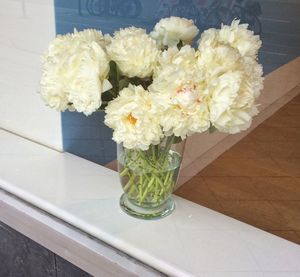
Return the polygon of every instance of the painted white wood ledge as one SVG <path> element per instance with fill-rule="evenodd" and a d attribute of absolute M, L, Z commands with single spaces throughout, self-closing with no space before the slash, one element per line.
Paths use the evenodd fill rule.
<path fill-rule="evenodd" d="M 58 219 L 22 200 L 0 189 L 0 225 L 2 220 L 2 222 L 45 247 L 94 276 L 108 277 L 117 276 L 131 277 L 144 276 L 149 277 L 166 276 L 149 267 L 137 260 L 112 247 L 105 243 L 90 236 L 64 221 Z"/>
<path fill-rule="evenodd" d="M 22 232 L 28 231 L 33 239 L 74 263 L 95 276 L 159 276 L 160 272 L 170 276 L 233 277 L 287 277 L 300 277 L 300 246 L 176 196 L 176 209 L 173 214 L 161 220 L 153 221 L 143 221 L 128 216 L 121 211 L 118 203 L 121 191 L 117 173 L 71 154 L 58 152 L 7 132 L 0 129 L 0 188 L 49 213 L 44 213 L 5 193 L 0 193 L 0 220 Z M 80 229 L 100 241 L 92 239 L 68 224 Z M 159 271 L 155 272 L 152 268 L 143 267 L 142 263 Z M 59 218 L 68 223 L 59 222 L 55 217 Z M 135 258 L 141 263 L 129 258 L 128 256 Z M 128 255 L 122 255 L 122 251 Z"/>

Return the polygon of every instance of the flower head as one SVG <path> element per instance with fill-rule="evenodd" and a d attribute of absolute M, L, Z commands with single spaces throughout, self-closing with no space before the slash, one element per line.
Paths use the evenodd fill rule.
<path fill-rule="evenodd" d="M 72 35 L 73 40 L 77 40 L 81 41 L 83 40 L 87 42 L 95 42 L 100 45 L 103 49 L 109 44 L 111 40 L 111 36 L 108 34 L 103 35 L 101 31 L 94 29 L 86 29 L 79 32 L 75 29 L 73 34 Z"/>
<path fill-rule="evenodd" d="M 95 30 L 86 30 L 81 32 L 74 31 L 75 33 L 62 36 L 57 36 L 49 46 L 47 52 L 44 54 L 42 62 L 43 66 L 43 72 L 41 80 L 41 95 L 44 101 L 52 108 L 62 111 L 67 109 L 74 110 L 74 109 L 87 115 L 91 114 L 101 106 L 101 93 L 111 88 L 111 85 L 107 79 L 109 68 L 109 62 L 106 53 L 101 46 L 104 40 L 102 33 Z"/>
<path fill-rule="evenodd" d="M 160 115 L 160 122 L 166 135 L 172 135 L 179 136 L 183 139 L 196 132 L 203 132 L 209 128 L 209 118 L 208 107 L 205 101 L 205 97 L 201 81 L 197 76 L 196 67 L 196 54 L 193 48 L 189 46 L 184 46 L 179 50 L 176 48 L 170 48 L 164 52 L 160 60 L 160 64 L 155 75 L 153 82 L 149 89 L 153 94 L 153 98 L 156 104 L 154 107 Z"/>
<path fill-rule="evenodd" d="M 223 25 L 219 33 L 219 41 L 222 43 L 227 43 L 234 48 L 238 50 L 241 55 L 249 57 L 256 58 L 259 49 L 262 43 L 258 35 L 254 35 L 254 32 L 248 29 L 248 24 L 239 24 L 240 20 L 234 20 L 230 26 Z"/>
<path fill-rule="evenodd" d="M 212 78 L 212 76 L 218 76 L 226 72 L 233 71 L 238 67 L 239 67 L 241 58 L 239 52 L 235 49 L 227 45 L 220 45 L 220 46 L 204 48 L 202 51 L 197 52 L 197 60 L 196 64 L 199 78 L 203 79 L 204 81 Z"/>
<path fill-rule="evenodd" d="M 139 28 L 132 27 L 123 29 L 119 31 L 115 32 L 114 36 L 111 41 L 111 42 L 107 47 L 107 49 L 110 59 L 116 62 L 121 72 L 125 75 L 129 77 L 138 77 L 142 78 L 149 77 L 152 75 L 160 52 L 157 46 L 156 41 L 146 34 L 145 30 Z"/>
<path fill-rule="evenodd" d="M 142 86 L 137 86 L 129 85 L 129 87 L 122 90 L 117 98 L 110 102 L 106 109 L 105 124 L 114 130 L 113 133 L 113 139 L 118 143 L 123 143 L 124 147 L 131 149 L 136 149 L 147 150 L 151 144 L 158 144 L 163 136 L 161 128 L 159 124 L 159 117 L 154 113 L 152 100 L 148 91 L 144 90 Z"/>
<path fill-rule="evenodd" d="M 242 56 L 238 50 L 228 44 L 216 44 L 216 47 L 204 48 L 197 53 L 197 70 L 199 78 L 202 82 L 204 89 L 205 98 L 209 108 L 210 120 L 212 124 L 220 131 L 230 133 L 236 133 L 246 129 L 251 125 L 252 117 L 258 113 L 255 101 L 259 95 L 262 88 L 262 69 L 255 59 L 246 56 Z"/>
<path fill-rule="evenodd" d="M 262 43 L 258 35 L 254 35 L 253 31 L 248 29 L 248 24 L 239 24 L 240 20 L 233 20 L 231 25 L 222 25 L 221 29 L 215 29 L 211 28 L 203 32 L 199 41 L 199 50 L 202 51 L 208 47 L 215 47 L 221 45 L 228 45 L 238 50 L 241 56 L 246 57 L 250 57 L 256 59 L 258 51 Z"/>
<path fill-rule="evenodd" d="M 154 76 L 157 76 L 161 74 L 165 74 L 162 72 L 165 71 L 167 67 L 177 68 L 186 71 L 193 71 L 195 67 L 196 55 L 195 49 L 188 45 L 185 45 L 187 46 L 183 46 L 179 51 L 176 46 L 168 48 L 168 50 L 167 51 L 163 51 L 159 57 L 157 65 L 155 69 Z"/>
<path fill-rule="evenodd" d="M 181 40 L 185 44 L 191 44 L 193 40 L 197 35 L 199 31 L 197 27 L 194 25 L 193 20 L 189 20 L 184 18 L 176 17 L 172 16 L 172 17 L 162 19 L 155 25 L 154 30 L 149 34 L 155 39 L 156 39 L 160 46 L 170 46 L 168 47 L 176 46 Z"/>

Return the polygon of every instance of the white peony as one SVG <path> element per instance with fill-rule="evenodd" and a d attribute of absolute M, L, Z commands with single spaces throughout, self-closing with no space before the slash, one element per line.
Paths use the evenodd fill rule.
<path fill-rule="evenodd" d="M 193 20 L 189 20 L 184 18 L 176 17 L 172 16 L 172 17 L 162 19 L 155 25 L 154 30 L 149 34 L 157 41 L 160 46 L 166 46 L 170 47 L 175 46 L 181 41 L 185 44 L 191 44 L 193 40 L 197 35 L 199 31 L 197 27 L 194 25 Z"/>
<path fill-rule="evenodd" d="M 167 18 L 163 18 L 155 25 L 154 30 L 149 35 L 154 38 L 158 43 L 161 47 L 166 46 L 172 47 L 177 45 L 181 40 L 185 44 L 191 44 L 194 38 L 198 35 L 199 31 L 195 24 L 194 24 L 193 20 L 187 20 L 189 19 L 173 16 Z"/>
<path fill-rule="evenodd" d="M 262 68 L 253 58 L 242 56 L 238 50 L 228 44 L 217 45 L 217 46 L 203 49 L 197 53 L 197 70 L 199 78 L 202 82 L 204 88 L 205 100 L 208 104 L 211 123 L 220 131 L 230 133 L 236 133 L 246 129 L 251 125 L 252 117 L 258 113 L 255 101 L 259 95 L 262 88 Z"/>
<path fill-rule="evenodd" d="M 163 51 L 159 57 L 157 67 L 156 67 L 154 72 L 154 76 L 157 76 L 161 74 L 161 71 L 165 71 L 165 67 L 172 66 L 173 68 L 177 67 L 185 71 L 194 70 L 195 67 L 196 55 L 195 49 L 188 45 L 182 47 L 179 52 L 178 47 L 170 47 L 167 51 Z"/>
<path fill-rule="evenodd" d="M 98 109 L 101 105 L 101 94 L 105 91 L 110 89 L 111 85 L 107 78 L 109 70 L 109 62 L 106 54 L 100 44 L 105 40 L 101 33 L 95 30 L 86 30 L 82 32 L 75 31 L 75 33 L 62 36 L 57 36 L 49 46 L 48 51 L 44 54 L 42 62 L 43 66 L 43 72 L 40 84 L 41 86 L 41 95 L 44 100 L 50 107 L 63 112 L 65 109 L 76 110 L 85 114 L 89 115 Z"/>
<path fill-rule="evenodd" d="M 254 97 L 257 98 L 260 94 L 263 88 L 263 82 L 264 78 L 262 77 L 263 73 L 263 68 L 261 64 L 260 64 L 255 60 L 251 58 L 247 57 L 246 56 L 243 60 L 243 64 L 242 65 L 244 70 L 248 77 L 247 80 L 247 84 L 250 85 L 253 92 Z"/>
<path fill-rule="evenodd" d="M 238 96 L 241 84 L 241 77 L 242 77 L 240 72 L 236 71 L 237 72 L 227 72 L 218 77 L 211 80 L 208 84 L 207 91 L 209 95 L 210 100 L 208 101 L 209 105 L 210 115 L 210 120 L 214 123 L 216 123 L 222 114 L 231 107 Z"/>
<path fill-rule="evenodd" d="M 256 106 L 254 106 L 250 108 L 239 109 L 235 109 L 233 108 L 229 109 L 221 115 L 217 121 L 215 121 L 213 125 L 220 131 L 225 133 L 234 134 L 238 133 L 247 129 L 251 126 L 253 116 L 257 115 L 258 111 Z"/>
<path fill-rule="evenodd" d="M 166 135 L 172 135 L 179 136 L 183 139 L 196 132 L 204 132 L 210 127 L 209 116 L 209 112 L 208 107 L 204 100 L 205 96 L 203 93 L 202 81 L 197 77 L 196 70 L 196 55 L 194 49 L 189 46 L 183 46 L 180 51 L 176 48 L 170 48 L 164 52 L 160 60 L 160 64 L 158 68 L 152 84 L 149 89 L 153 94 L 153 98 L 156 104 L 155 107 L 160 115 L 160 122 Z"/>
<path fill-rule="evenodd" d="M 230 26 L 226 25 L 222 25 L 221 29 L 215 29 L 211 28 L 203 32 L 199 41 L 198 49 L 201 51 L 209 47 L 215 47 L 221 45 L 228 45 L 238 50 L 241 56 L 246 57 L 250 57 L 256 59 L 258 51 L 262 43 L 258 35 L 254 35 L 253 31 L 247 29 L 249 24 L 239 24 L 240 20 L 233 20 Z"/>
<path fill-rule="evenodd" d="M 115 61 L 119 68 L 121 72 L 125 75 L 129 77 L 138 77 L 142 78 L 149 77 L 152 75 L 160 52 L 157 46 L 156 41 L 146 34 L 146 30 L 138 28 L 131 27 L 129 28 L 122 29 L 119 31 L 115 32 L 114 36 L 111 41 L 111 42 L 107 47 L 107 51 L 111 60 Z"/>
<path fill-rule="evenodd" d="M 222 43 L 227 43 L 238 50 L 242 56 L 246 56 L 256 58 L 259 49 L 262 43 L 258 35 L 254 35 L 254 32 L 248 29 L 248 24 L 239 24 L 240 20 L 234 20 L 230 26 L 224 25 L 223 24 L 219 32 L 219 41 Z"/>
<path fill-rule="evenodd" d="M 199 78 L 203 79 L 204 81 L 210 79 L 214 76 L 218 76 L 226 72 L 231 71 L 237 70 L 240 66 L 241 58 L 239 52 L 235 49 L 229 46 L 222 45 L 215 47 L 208 47 L 196 53 L 197 57 L 197 65 Z"/>
<path fill-rule="evenodd" d="M 198 50 L 202 51 L 208 48 L 213 48 L 217 46 L 218 46 L 219 32 L 219 30 L 214 28 L 209 28 L 211 29 L 208 29 L 203 32 L 202 33 L 200 38 L 198 41 Z"/>
<path fill-rule="evenodd" d="M 100 30 L 90 29 L 86 29 L 82 31 L 78 32 L 75 28 L 73 35 L 72 33 L 73 40 L 77 40 L 82 41 L 82 40 L 88 42 L 95 42 L 100 45 L 103 49 L 111 42 L 111 36 L 108 34 L 103 35 L 101 31 Z"/>
<path fill-rule="evenodd" d="M 159 116 L 154 113 L 152 100 L 148 91 L 144 90 L 142 86 L 137 86 L 129 85 L 129 87 L 123 89 L 118 97 L 109 103 L 106 109 L 105 124 L 114 130 L 113 133 L 113 139 L 118 143 L 123 143 L 124 147 L 130 149 L 136 149 L 147 150 L 151 144 L 155 145 L 159 143 L 163 136 L 161 128 L 159 124 Z"/>

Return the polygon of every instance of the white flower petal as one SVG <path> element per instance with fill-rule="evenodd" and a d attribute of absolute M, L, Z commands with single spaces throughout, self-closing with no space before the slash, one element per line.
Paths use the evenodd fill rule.
<path fill-rule="evenodd" d="M 88 29 L 81 32 L 76 32 L 72 34 L 60 35 L 55 38 L 49 46 L 47 51 L 43 57 L 43 72 L 40 84 L 41 86 L 41 95 L 44 101 L 51 107 L 61 111 L 68 109 L 74 111 L 82 112 L 87 115 L 91 114 L 101 106 L 101 96 L 102 92 L 110 88 L 107 78 L 109 70 L 109 62 L 106 54 L 102 47 L 105 45 L 105 39 L 99 31 Z"/>
<path fill-rule="evenodd" d="M 197 27 L 194 25 L 193 21 L 184 18 L 176 17 L 172 16 L 172 17 L 162 19 L 155 25 L 154 30 L 149 34 L 157 41 L 159 45 L 164 46 L 175 47 L 181 40 L 185 44 L 191 44 L 193 40 L 197 35 L 199 31 Z"/>
<path fill-rule="evenodd" d="M 111 43 L 107 46 L 107 50 L 111 60 L 115 61 L 119 68 L 123 74 L 129 77 L 138 77 L 143 78 L 148 77 L 152 75 L 160 52 L 157 46 L 156 41 L 146 34 L 145 30 L 139 28 L 132 27 L 123 29 L 115 33 Z"/>
<path fill-rule="evenodd" d="M 137 86 L 129 85 L 129 87 L 123 89 L 118 97 L 109 103 L 106 109 L 105 124 L 114 129 L 113 138 L 117 143 L 123 143 L 124 147 L 131 149 L 138 149 L 147 150 L 150 144 L 158 144 L 162 138 L 163 134 L 159 122 L 159 116 L 153 109 L 153 103 L 151 98 L 149 92 L 144 90 L 142 86 Z"/>

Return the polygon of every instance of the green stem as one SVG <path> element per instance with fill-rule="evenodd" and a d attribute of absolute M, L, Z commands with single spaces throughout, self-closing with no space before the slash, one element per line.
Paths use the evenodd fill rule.
<path fill-rule="evenodd" d="M 119 175 L 122 177 L 123 177 L 129 173 L 129 171 L 127 167 L 125 167 L 121 172 Z"/>
<path fill-rule="evenodd" d="M 124 191 L 133 199 L 134 199 L 141 205 L 146 202 L 150 201 L 152 203 L 158 203 L 164 200 L 170 193 L 174 185 L 173 176 L 175 173 L 174 169 L 168 171 L 169 167 L 165 165 L 169 160 L 170 150 L 174 141 L 174 135 L 166 138 L 163 148 L 161 145 L 151 145 L 148 151 L 124 149 L 124 167 L 120 173 L 120 177 L 125 181 Z"/>
<path fill-rule="evenodd" d="M 143 203 L 145 199 L 145 196 L 146 198 L 148 192 L 152 185 L 155 180 L 155 177 L 152 177 L 151 180 L 145 190 L 143 194 L 141 200 L 140 198 L 140 203 Z"/>
<path fill-rule="evenodd" d="M 152 160 L 155 161 L 156 160 L 156 156 L 155 147 L 154 145 L 150 145 L 151 150 L 152 154 Z"/>
<path fill-rule="evenodd" d="M 140 150 L 142 151 L 139 151 L 139 155 L 143 161 L 149 165 L 150 167 L 150 169 L 155 170 L 156 170 L 156 168 L 155 164 L 152 164 L 151 162 L 147 157 L 144 152 L 145 151 Z"/>
<path fill-rule="evenodd" d="M 165 178 L 163 186 L 165 187 L 167 184 L 169 179 L 170 173 L 170 171 L 168 171 Z"/>
<path fill-rule="evenodd" d="M 124 191 L 127 191 L 129 188 L 132 182 L 135 178 L 135 177 L 134 173 L 129 179 L 127 183 L 124 187 Z"/>
<path fill-rule="evenodd" d="M 135 191 L 138 193 L 138 190 L 135 185 L 132 185 L 128 193 L 129 196 L 134 196 L 132 195 L 134 190 Z"/>
<path fill-rule="evenodd" d="M 165 165 L 165 164 L 168 157 L 169 152 L 173 143 L 175 136 L 173 135 L 167 138 L 166 144 L 164 148 L 164 149 L 161 159 L 162 157 L 162 165 L 164 169 Z"/>

